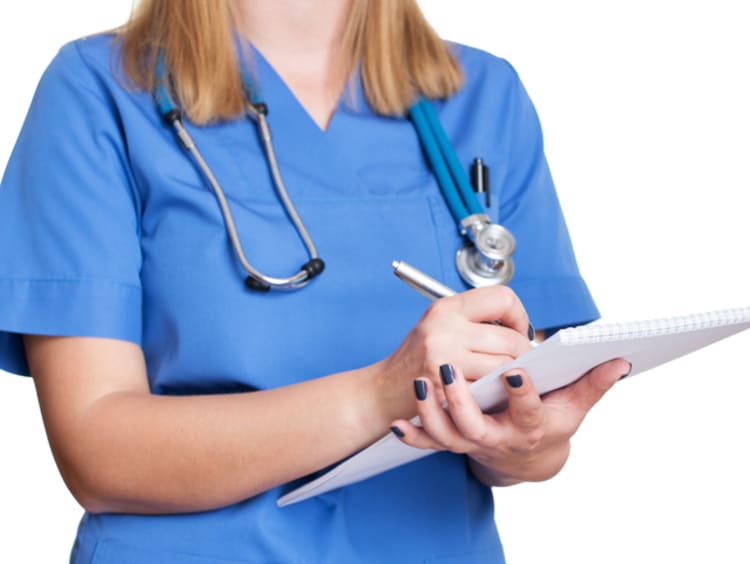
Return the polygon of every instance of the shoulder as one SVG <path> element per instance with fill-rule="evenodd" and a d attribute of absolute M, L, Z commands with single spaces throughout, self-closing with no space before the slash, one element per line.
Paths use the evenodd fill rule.
<path fill-rule="evenodd" d="M 517 71 L 511 63 L 505 59 L 474 47 L 452 43 L 450 46 L 463 72 L 463 82 L 460 88 L 452 97 L 445 101 L 447 113 L 456 112 L 461 115 L 463 119 L 478 119 L 480 123 L 504 121 L 528 110 L 533 107 Z"/>
<path fill-rule="evenodd" d="M 455 94 L 442 102 L 442 116 L 446 124 L 452 122 L 456 132 L 469 129 L 488 143 L 487 136 L 494 136 L 499 144 L 503 141 L 512 127 L 522 121 L 525 116 L 530 116 L 536 120 L 534 107 L 514 66 L 507 60 L 477 48 L 455 43 L 449 45 L 463 72 L 463 83 Z"/>
<path fill-rule="evenodd" d="M 122 134 L 133 124 L 140 125 L 144 118 L 153 121 L 149 111 L 153 104 L 150 93 L 141 91 L 129 81 L 122 70 L 119 54 L 119 45 L 113 33 L 105 33 L 77 39 L 62 46 L 45 71 L 37 87 L 30 111 L 30 117 L 41 116 L 82 133 L 93 130 L 113 129 Z M 79 122 L 75 124 L 64 118 L 64 114 L 79 115 Z"/>
<path fill-rule="evenodd" d="M 516 88 L 521 84 L 517 71 L 510 62 L 503 58 L 478 48 L 456 43 L 449 43 L 450 48 L 457 59 L 464 73 L 464 88 L 471 89 L 475 87 L 487 88 L 489 86 L 496 88 Z"/>
<path fill-rule="evenodd" d="M 99 91 L 117 89 L 122 89 L 125 82 L 122 75 L 119 71 L 119 66 L 114 33 L 106 33 L 86 37 L 75 40 L 63 45 L 48 66 L 40 82 L 40 87 L 57 88 L 63 85 L 73 90 L 94 90 Z"/>
<path fill-rule="evenodd" d="M 99 71 L 104 70 L 111 72 L 116 48 L 115 34 L 111 33 L 103 33 L 83 37 L 72 41 L 62 46 L 50 66 L 67 68 L 71 70 L 86 68 Z"/>

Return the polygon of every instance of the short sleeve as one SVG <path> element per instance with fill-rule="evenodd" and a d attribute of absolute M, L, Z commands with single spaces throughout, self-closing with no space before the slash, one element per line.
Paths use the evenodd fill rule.
<path fill-rule="evenodd" d="M 115 104 L 105 84 L 113 78 L 95 72 L 73 43 L 63 48 L 43 75 L 0 185 L 0 369 L 19 374 L 29 374 L 21 334 L 106 337 L 141 343 L 141 308 L 139 223 L 138 203 L 127 161 L 127 154 Z"/>
<path fill-rule="evenodd" d="M 537 329 L 551 329 L 585 323 L 598 318 L 599 314 L 589 291 L 579 271 L 570 238 L 544 152 L 541 126 L 535 108 L 515 71 L 511 68 L 513 82 L 510 89 L 509 119 L 508 160 L 503 175 L 499 221 L 512 231 L 517 241 L 517 249 L 514 256 L 515 274 L 511 286 L 525 304 L 531 320 Z"/>

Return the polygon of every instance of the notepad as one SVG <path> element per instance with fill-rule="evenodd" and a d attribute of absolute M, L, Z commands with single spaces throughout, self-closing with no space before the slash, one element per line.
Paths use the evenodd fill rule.
<path fill-rule="evenodd" d="M 472 384 L 472 394 L 484 412 L 502 410 L 508 398 L 500 376 L 509 370 L 521 368 L 531 377 L 540 395 L 570 384 L 598 364 L 616 358 L 624 358 L 633 364 L 630 377 L 750 328 L 750 306 L 671 318 L 613 324 L 598 323 L 562 330 L 514 361 L 501 366 Z M 277 505 L 285 506 L 371 477 L 406 463 L 428 456 L 436 451 L 407 446 L 390 433 L 378 441 L 351 457 L 321 476 L 279 498 Z"/>

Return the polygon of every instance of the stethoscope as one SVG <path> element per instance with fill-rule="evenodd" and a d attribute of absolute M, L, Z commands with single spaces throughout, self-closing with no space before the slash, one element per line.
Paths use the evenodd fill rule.
<path fill-rule="evenodd" d="M 474 287 L 507 284 L 513 276 L 514 270 L 512 255 L 515 249 L 515 240 L 510 231 L 500 225 L 491 223 L 489 216 L 484 213 L 468 177 L 447 137 L 430 102 L 421 98 L 409 109 L 409 115 L 449 208 L 465 241 L 455 256 L 457 269 L 463 281 Z M 243 72 L 242 77 L 249 111 L 245 114 L 250 120 L 256 122 L 278 197 L 304 244 L 310 258 L 293 277 L 281 278 L 269 276 L 255 269 L 247 259 L 224 191 L 182 122 L 182 114 L 170 96 L 164 56 L 160 54 L 156 63 L 156 84 L 153 95 L 158 112 L 173 129 L 182 146 L 188 151 L 210 186 L 218 202 L 230 240 L 237 258 L 246 272 L 245 283 L 248 288 L 258 291 L 281 290 L 296 290 L 307 285 L 324 270 L 325 265 L 289 196 L 282 179 L 272 141 L 271 131 L 267 121 L 268 107 L 259 96 L 251 78 Z"/>

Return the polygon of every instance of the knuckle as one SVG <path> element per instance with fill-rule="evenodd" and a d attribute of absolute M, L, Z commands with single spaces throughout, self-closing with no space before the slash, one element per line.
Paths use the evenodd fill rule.
<path fill-rule="evenodd" d="M 469 404 L 469 402 L 467 398 L 460 394 L 453 394 L 448 397 L 449 409 L 450 413 L 453 414 L 458 413 L 466 409 Z"/>
<path fill-rule="evenodd" d="M 489 435 L 488 431 L 486 427 L 482 427 L 480 428 L 473 428 L 466 431 L 465 434 L 466 439 L 473 443 L 477 444 L 481 446 L 486 446 L 488 442 Z"/>
<path fill-rule="evenodd" d="M 544 431 L 541 427 L 536 429 L 530 430 L 521 434 L 515 443 L 512 450 L 517 454 L 524 455 L 529 455 L 539 446 L 544 437 Z"/>
<path fill-rule="evenodd" d="M 497 301 L 503 305 L 501 306 L 508 307 L 514 305 L 514 303 L 518 301 L 518 298 L 513 290 L 506 286 L 497 286 L 493 287 L 496 295 L 493 299 Z"/>
<path fill-rule="evenodd" d="M 545 437 L 545 433 L 543 427 L 539 427 L 529 431 L 525 435 L 525 440 L 527 448 L 531 451 L 537 448 Z"/>
<path fill-rule="evenodd" d="M 423 349 L 424 349 L 433 337 L 436 331 L 436 326 L 428 320 L 423 320 L 415 326 L 412 332 L 413 337 L 417 345 Z"/>
<path fill-rule="evenodd" d="M 468 451 L 466 450 L 465 445 L 462 441 L 450 440 L 445 441 L 445 445 L 446 449 L 454 453 L 459 454 L 464 454 Z"/>
<path fill-rule="evenodd" d="M 434 379 L 439 372 L 440 362 L 430 354 L 426 354 L 423 359 L 421 366 L 421 376 L 423 376 L 430 379 Z"/>
<path fill-rule="evenodd" d="M 518 409 L 517 414 L 517 423 L 521 426 L 527 428 L 532 428 L 539 425 L 541 416 L 540 409 L 536 406 L 525 406 Z"/>
<path fill-rule="evenodd" d="M 438 450 L 452 450 L 451 447 L 453 446 L 449 440 L 434 438 L 436 437 L 432 437 L 432 439 L 436 446 Z"/>
<path fill-rule="evenodd" d="M 436 331 L 429 331 L 424 334 L 422 341 L 423 352 L 428 356 L 436 352 L 444 349 L 446 339 L 444 338 L 443 334 Z"/>
<path fill-rule="evenodd" d="M 440 318 L 452 312 L 454 308 L 453 301 L 449 298 L 442 298 L 444 299 L 439 299 L 431 303 L 428 307 L 425 314 L 425 318 L 428 319 Z"/>

